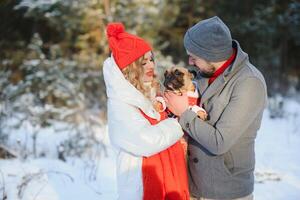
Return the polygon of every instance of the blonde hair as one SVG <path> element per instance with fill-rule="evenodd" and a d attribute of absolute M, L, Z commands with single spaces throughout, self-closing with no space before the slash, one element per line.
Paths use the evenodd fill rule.
<path fill-rule="evenodd" d="M 150 85 L 145 84 L 143 80 L 142 80 L 144 72 L 144 69 L 142 65 L 142 62 L 144 58 L 144 56 L 141 57 L 132 63 L 122 70 L 122 72 L 125 78 L 138 90 L 147 98 L 150 100 L 153 100 L 153 92 L 155 93 L 154 95 L 156 95 L 156 93 L 158 90 L 157 86 L 158 84 L 158 80 L 157 82 L 155 75 L 153 80 L 150 84 Z"/>

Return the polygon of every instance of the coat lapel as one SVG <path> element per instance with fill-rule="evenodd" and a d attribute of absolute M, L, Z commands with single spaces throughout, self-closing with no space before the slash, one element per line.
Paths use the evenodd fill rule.
<path fill-rule="evenodd" d="M 200 91 L 198 91 L 201 96 L 202 96 L 205 90 L 207 89 L 208 85 L 208 78 L 199 78 L 200 76 L 198 75 L 197 83 L 198 87 L 198 90 Z"/>
<path fill-rule="evenodd" d="M 205 103 L 208 100 L 215 94 L 219 91 L 219 90 L 221 87 L 222 89 L 225 84 L 226 83 L 224 77 L 222 75 L 220 76 L 215 80 L 214 81 L 211 85 L 210 84 L 202 94 L 201 100 L 201 104 Z M 206 83 L 208 82 L 207 80 Z"/>

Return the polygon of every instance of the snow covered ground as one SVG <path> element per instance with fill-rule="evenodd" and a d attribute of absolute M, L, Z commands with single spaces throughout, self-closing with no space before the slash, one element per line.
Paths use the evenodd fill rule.
<path fill-rule="evenodd" d="M 94 200 L 112 200 L 116 199 L 115 165 L 114 164 L 115 154 L 109 143 L 107 134 L 103 141 L 108 145 L 107 150 L 107 157 L 103 154 L 96 155 L 91 159 L 68 158 L 66 163 L 55 159 L 48 158 L 27 160 L 23 162 L 19 160 L 0 160 L 0 199 L 17 200 L 15 199 L 32 200 L 79 200 L 83 199 Z M 256 141 L 256 180 L 254 196 L 256 200 L 300 200 L 300 155 L 300 113 L 300 105 L 294 101 L 287 100 L 284 109 L 283 118 L 271 119 L 269 109 L 265 112 L 261 128 Z"/>
<path fill-rule="evenodd" d="M 261 130 L 260 128 L 256 142 L 256 181 L 254 195 L 255 193 L 255 199 L 260 200 L 300 200 L 300 122 L 300 104 L 293 101 L 290 101 L 285 104 L 283 116 L 283 119 L 270 119 L 268 109 L 265 113 L 263 120 Z"/>

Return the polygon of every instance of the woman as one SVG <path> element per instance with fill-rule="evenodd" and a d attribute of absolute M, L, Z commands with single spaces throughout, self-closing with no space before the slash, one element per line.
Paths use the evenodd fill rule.
<path fill-rule="evenodd" d="M 165 113 L 158 113 L 154 108 L 153 101 L 157 92 L 153 86 L 156 82 L 154 76 L 154 61 L 150 45 L 142 39 L 134 35 L 125 32 L 124 26 L 120 23 L 112 23 L 107 26 L 107 34 L 109 45 L 112 55 L 105 60 L 103 69 L 108 99 L 108 121 L 109 133 L 112 144 L 117 148 L 117 173 L 118 191 L 119 199 L 129 200 L 186 200 L 189 198 L 185 160 L 182 147 L 179 140 L 183 135 L 182 129 L 176 119 L 171 118 L 167 119 Z"/>

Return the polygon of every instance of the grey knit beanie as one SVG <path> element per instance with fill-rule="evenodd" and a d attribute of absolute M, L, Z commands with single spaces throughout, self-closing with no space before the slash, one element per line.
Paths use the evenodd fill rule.
<path fill-rule="evenodd" d="M 232 52 L 232 41 L 231 34 L 229 29 L 219 17 L 215 16 L 213 17 L 199 22 L 191 28 L 189 28 L 184 37 L 184 45 L 187 51 L 207 61 L 213 62 L 217 62 L 227 60 L 231 56 Z"/>

